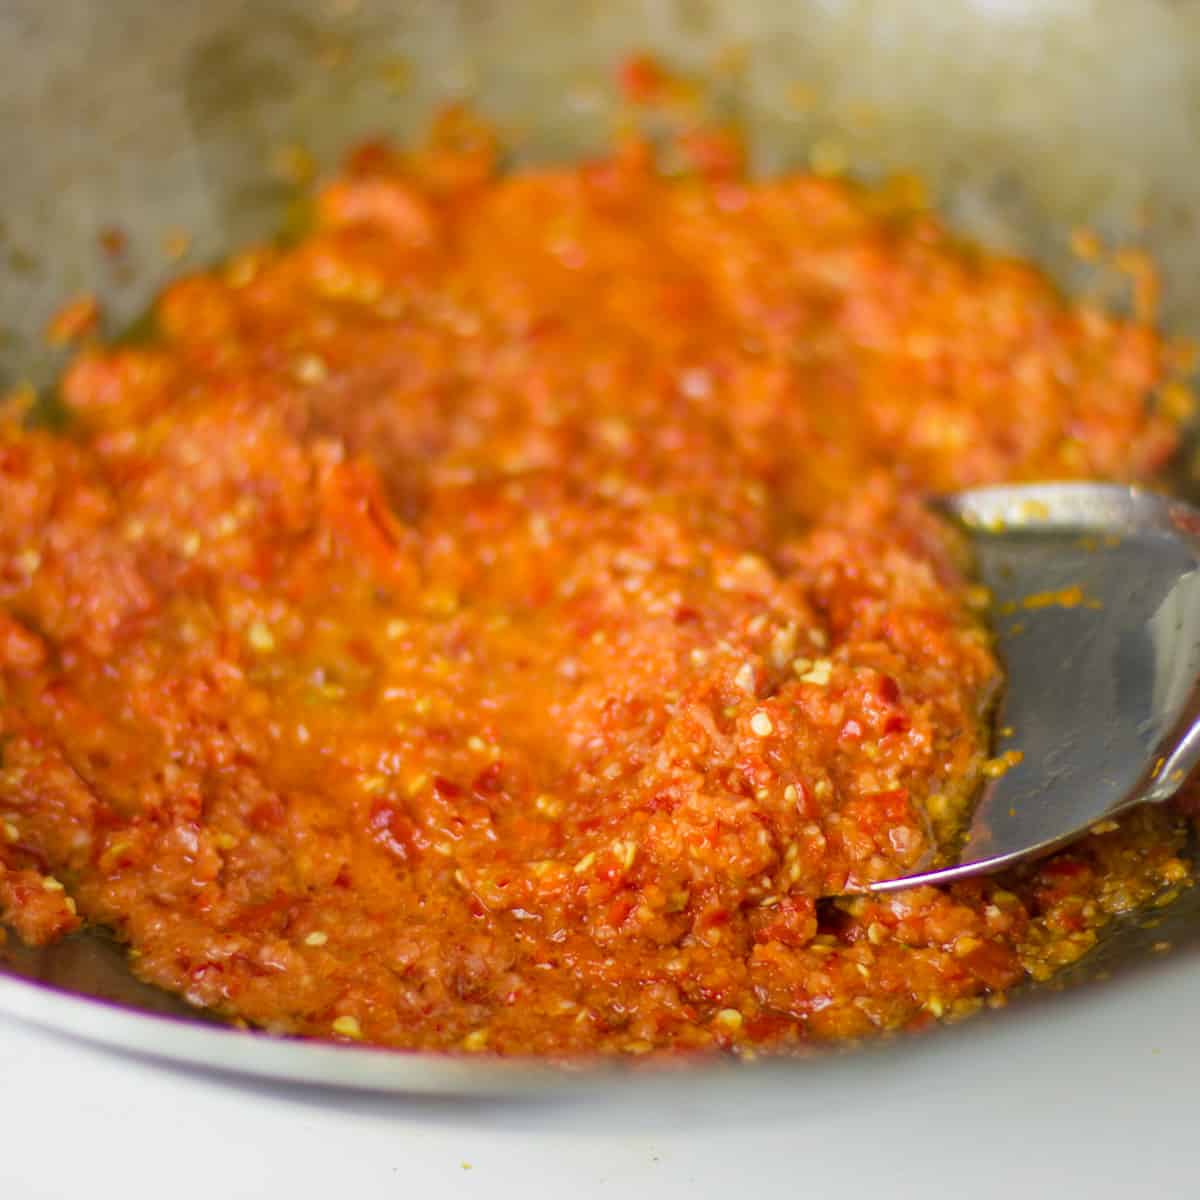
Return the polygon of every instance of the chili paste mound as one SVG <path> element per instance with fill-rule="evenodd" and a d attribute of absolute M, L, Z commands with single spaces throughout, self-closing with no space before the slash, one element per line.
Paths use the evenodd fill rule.
<path fill-rule="evenodd" d="M 1169 371 L 1170 351 L 1148 327 L 1065 303 L 1032 267 L 957 244 L 932 215 L 845 183 L 800 174 L 750 183 L 732 155 L 701 147 L 692 170 L 663 176 L 644 141 L 624 141 L 605 161 L 498 176 L 490 135 L 458 114 L 416 151 L 366 146 L 320 195 L 312 229 L 289 247 L 258 247 L 166 289 L 144 343 L 84 350 L 64 377 L 65 433 L 6 424 L 0 443 L 0 912 L 23 939 L 42 943 L 88 922 L 116 931 L 137 974 L 200 1005 L 274 1031 L 408 1048 L 549 1054 L 796 1045 L 958 1016 L 1084 952 L 1107 917 L 1187 877 L 1174 816 L 1144 812 L 1021 875 L 864 899 L 821 899 L 925 860 L 988 766 L 987 712 L 1000 680 L 960 544 L 921 504 L 930 491 L 1010 479 L 1147 476 L 1170 455 L 1176 434 L 1151 401 Z"/>

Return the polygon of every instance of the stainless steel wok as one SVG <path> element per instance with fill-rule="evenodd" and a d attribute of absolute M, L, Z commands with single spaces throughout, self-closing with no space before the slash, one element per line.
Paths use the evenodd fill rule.
<path fill-rule="evenodd" d="M 1178 0 L 357 0 L 56 0 L 6 0 L 0 7 L 0 144 L 5 160 L 0 211 L 0 387 L 27 380 L 48 390 L 61 363 L 39 336 L 49 313 L 74 290 L 98 291 L 112 332 L 137 316 L 162 281 L 185 267 L 164 251 L 187 235 L 188 264 L 202 263 L 285 224 L 296 192 L 290 176 L 301 145 L 326 168 L 354 141 L 373 135 L 415 136 L 440 102 L 466 97 L 501 124 L 518 160 L 564 158 L 602 147 L 612 127 L 614 63 L 635 48 L 718 79 L 717 104 L 750 131 L 755 166 L 765 172 L 805 162 L 845 159 L 864 175 L 915 167 L 953 223 L 969 236 L 1039 259 L 1067 286 L 1120 301 L 1120 286 L 1071 258 L 1068 233 L 1082 224 L 1149 249 L 1165 270 L 1164 320 L 1174 331 L 1200 333 L 1200 3 Z M 115 948 L 90 935 L 40 953 L 0 947 L 0 1012 L 138 1054 L 261 1077 L 389 1091 L 506 1092 L 621 1076 L 615 1069 L 586 1073 L 290 1042 L 186 1018 L 181 1004 L 131 980 Z M 1200 947 L 1200 894 L 1120 922 L 1098 950 L 1055 986 L 1142 972 L 1141 987 L 1155 987 L 1150 950 L 1167 942 L 1190 954 Z M 1041 989 L 1013 1006 L 1034 1020 L 1039 1006 L 1086 1002 L 1087 988 L 1064 998 Z M 937 1038 L 971 1037 L 973 1029 L 1013 1017 L 993 1013 Z M 799 1085 L 811 1062 L 770 1067 Z M 894 1061 L 908 1043 L 851 1057 Z M 824 1071 L 857 1069 L 839 1052 L 825 1057 Z M 120 256 L 111 253 L 115 230 L 127 241 Z"/>

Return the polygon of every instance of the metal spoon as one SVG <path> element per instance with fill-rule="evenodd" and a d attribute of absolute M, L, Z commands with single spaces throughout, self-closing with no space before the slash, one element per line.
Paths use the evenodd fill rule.
<path fill-rule="evenodd" d="M 993 871 L 1041 855 L 1135 805 L 1162 802 L 1174 795 L 1200 758 L 1200 509 L 1134 487 L 1072 483 L 980 488 L 951 495 L 939 505 L 970 534 L 981 580 L 993 593 L 996 647 L 1007 673 L 1006 691 L 997 713 L 998 752 L 1020 751 L 1020 761 L 983 788 L 964 840 L 950 865 L 870 885 L 875 892 L 952 880 Z"/>

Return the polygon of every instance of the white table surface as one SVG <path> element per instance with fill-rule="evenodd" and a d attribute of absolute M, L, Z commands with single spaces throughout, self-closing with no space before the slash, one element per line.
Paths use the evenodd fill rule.
<path fill-rule="evenodd" d="M 621 1096 L 490 1103 L 322 1094 L 190 1073 L 129 1059 L 16 1023 L 0 1021 L 0 1198 L 14 1200 L 92 1196 L 139 1200 L 341 1199 L 383 1197 L 656 1197 L 937 1197 L 1083 1197 L 1166 1200 L 1200 1195 L 1200 1109 L 1195 1086 L 1200 1050 L 1200 959 L 1195 949 L 1166 956 L 1126 978 L 930 1037 L 896 1051 L 813 1065 L 759 1088 L 750 1077 L 663 1089 L 627 1083 Z"/>

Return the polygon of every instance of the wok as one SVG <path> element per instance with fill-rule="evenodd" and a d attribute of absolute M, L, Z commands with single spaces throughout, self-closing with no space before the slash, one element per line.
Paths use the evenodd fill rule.
<path fill-rule="evenodd" d="M 0 146 L 6 161 L 0 217 L 0 387 L 27 381 L 47 391 L 62 363 L 40 335 L 52 309 L 78 289 L 99 293 L 112 331 L 135 318 L 166 278 L 182 269 L 166 244 L 196 265 L 287 225 L 299 145 L 324 169 L 356 140 L 375 135 L 416 136 L 438 104 L 466 97 L 501 125 L 516 161 L 562 159 L 601 149 L 614 127 L 614 63 L 633 48 L 657 52 L 674 66 L 712 77 L 718 110 L 747 129 L 755 170 L 846 160 L 865 176 L 916 168 L 955 227 L 989 245 L 1040 260 L 1065 286 L 1120 303 L 1121 287 L 1071 256 L 1068 233 L 1081 224 L 1148 249 L 1164 269 L 1163 320 L 1172 331 L 1200 333 L 1200 155 L 1200 5 L 1178 0 L 380 0 L 212 0 L 188 6 L 143 0 L 8 0 L 0 9 Z M 131 978 L 115 948 L 89 934 L 45 951 L 0 948 L 0 1012 L 139 1054 L 258 1076 L 386 1091 L 502 1092 L 562 1085 L 582 1076 L 543 1068 L 295 1043 L 216 1026 Z M 1161 912 L 1124 919 L 1057 987 L 1143 971 L 1140 987 L 1154 987 L 1150 948 L 1200 942 L 1200 894 L 1191 894 Z M 1015 1009 L 1087 1002 L 1034 989 Z M 974 1037 L 973 1028 L 1012 1017 L 992 1013 L 932 1038 Z M 797 1079 L 812 1063 L 771 1066 Z M 852 1070 L 839 1052 L 822 1069 Z"/>

